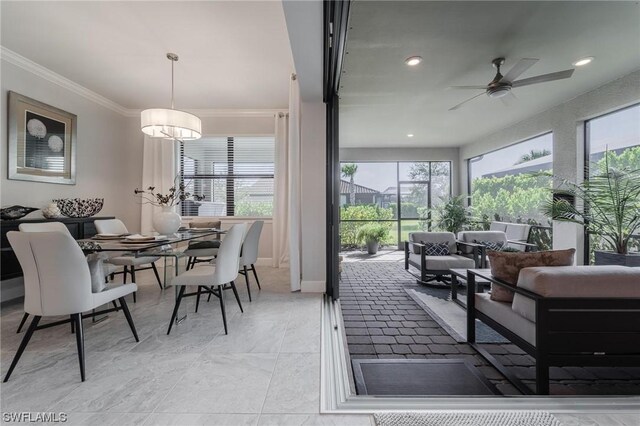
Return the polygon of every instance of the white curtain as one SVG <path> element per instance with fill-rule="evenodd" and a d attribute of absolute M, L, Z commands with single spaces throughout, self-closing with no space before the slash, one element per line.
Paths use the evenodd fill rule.
<path fill-rule="evenodd" d="M 143 157 L 143 164 L 142 189 L 146 191 L 148 187 L 155 187 L 155 192 L 166 194 L 173 185 L 177 173 L 176 168 L 176 151 L 175 153 L 176 142 L 172 141 L 145 136 L 144 140 Z M 150 204 L 142 204 L 141 209 L 141 232 L 153 232 L 153 227 L 152 222 L 154 214 L 161 209 Z"/>
<path fill-rule="evenodd" d="M 278 114 L 275 119 L 276 137 L 276 149 L 274 203 L 273 224 L 274 233 L 273 240 L 273 267 L 290 267 L 291 291 L 300 291 L 301 270 L 300 263 L 300 237 L 301 233 L 300 226 L 301 209 L 300 204 L 300 103 L 298 82 L 295 75 L 291 75 L 289 110 L 289 117 L 285 114 Z"/>

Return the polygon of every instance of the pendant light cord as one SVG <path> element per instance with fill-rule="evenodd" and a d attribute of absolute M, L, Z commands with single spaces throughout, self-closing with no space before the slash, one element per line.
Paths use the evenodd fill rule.
<path fill-rule="evenodd" d="M 175 60 L 171 59 L 171 109 L 174 109 L 174 64 Z"/>

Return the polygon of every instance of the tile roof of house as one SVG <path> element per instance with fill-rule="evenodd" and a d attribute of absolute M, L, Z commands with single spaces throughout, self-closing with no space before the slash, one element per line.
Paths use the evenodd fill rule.
<path fill-rule="evenodd" d="M 379 191 L 369 188 L 354 183 L 355 189 L 356 194 L 377 194 L 380 192 Z M 341 180 L 340 185 L 340 193 L 350 193 L 350 185 L 349 181 L 343 180 Z"/>

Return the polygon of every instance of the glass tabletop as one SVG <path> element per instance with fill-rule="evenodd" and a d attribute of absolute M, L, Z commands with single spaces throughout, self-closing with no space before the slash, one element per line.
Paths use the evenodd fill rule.
<path fill-rule="evenodd" d="M 184 231 L 180 231 L 174 234 L 164 236 L 160 235 L 155 236 L 155 240 L 135 242 L 132 242 L 123 237 L 119 239 L 105 239 L 95 238 L 76 240 L 84 252 L 111 251 L 119 251 L 140 252 L 160 247 L 205 237 L 216 236 L 227 232 L 219 229 L 212 229 L 210 230 L 195 231 L 188 230 Z"/>

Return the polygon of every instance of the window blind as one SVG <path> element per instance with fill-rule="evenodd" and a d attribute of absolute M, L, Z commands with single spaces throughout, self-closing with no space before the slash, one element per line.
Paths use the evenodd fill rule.
<path fill-rule="evenodd" d="M 272 217 L 273 205 L 275 141 L 273 137 L 207 137 L 194 141 L 180 143 L 180 164 L 181 176 L 189 191 L 206 197 L 203 201 L 197 202 L 189 200 L 182 203 L 182 214 L 190 216 L 239 216 Z"/>

